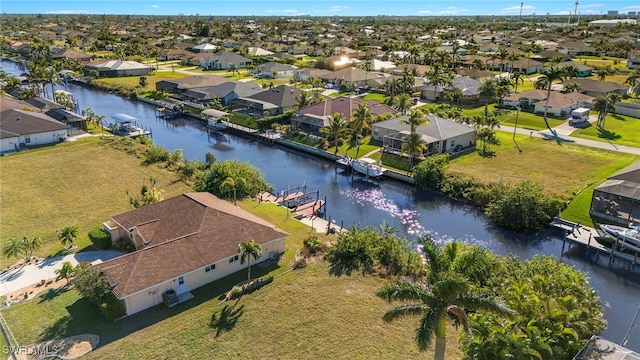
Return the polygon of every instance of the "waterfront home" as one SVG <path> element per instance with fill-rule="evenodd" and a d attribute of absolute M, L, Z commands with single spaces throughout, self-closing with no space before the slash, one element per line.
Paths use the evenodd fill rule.
<path fill-rule="evenodd" d="M 102 77 L 115 77 L 136 76 L 149 75 L 151 66 L 134 61 L 112 60 L 105 60 L 107 61 L 96 62 L 85 65 L 85 69 L 88 71 L 93 70 L 97 70 Z"/>
<path fill-rule="evenodd" d="M 345 120 L 350 121 L 355 110 L 363 101 L 370 109 L 374 117 L 379 116 L 386 113 L 391 114 L 396 114 L 398 110 L 374 100 L 364 100 L 360 98 L 340 97 L 339 98 L 331 99 L 316 103 L 306 107 L 296 110 L 295 115 L 291 120 L 291 128 L 309 133 L 315 135 L 320 135 L 319 129 L 328 125 L 332 114 L 340 112 Z"/>
<path fill-rule="evenodd" d="M 268 116 L 281 114 L 288 110 L 293 109 L 299 102 L 302 91 L 294 87 L 285 85 L 281 85 L 270 89 L 268 89 L 247 97 L 240 97 L 230 101 L 229 106 L 231 110 L 239 110 L 248 115 L 255 117 L 261 117 L 268 113 Z"/>
<path fill-rule="evenodd" d="M 625 226 L 632 222 L 640 222 L 640 161 L 637 161 L 611 176 L 603 183 L 594 189 L 590 207 L 590 215 L 605 219 Z"/>
<path fill-rule="evenodd" d="M 31 147 L 58 143 L 67 139 L 67 125 L 45 114 L 41 113 L 16 109 L 8 109 L 0 112 L 0 154 L 22 150 Z"/>
<path fill-rule="evenodd" d="M 73 60 L 86 61 L 90 61 L 93 55 L 82 52 L 80 52 L 70 49 L 61 49 L 61 50 L 51 55 L 52 59 L 62 59 Z"/>
<path fill-rule="evenodd" d="M 103 224 L 103 228 L 109 233 L 114 244 L 121 238 L 135 247 L 135 251 L 97 265 L 111 285 L 113 294 L 123 305 L 126 315 L 131 315 L 163 302 L 169 294 L 175 294 L 178 302 L 192 297 L 190 291 L 238 271 L 246 269 L 246 265 L 240 264 L 238 247 L 241 242 L 253 240 L 260 245 L 263 254 L 256 262 L 278 258 L 285 250 L 285 239 L 289 235 L 268 222 L 207 192 L 184 194 L 117 215 Z"/>
<path fill-rule="evenodd" d="M 263 91 L 263 89 L 260 85 L 251 82 L 225 81 L 225 82 L 214 86 L 193 88 L 182 93 L 179 97 L 181 99 L 197 103 L 202 103 L 217 99 L 219 100 L 222 105 L 228 105 L 230 101 L 238 98 L 251 96 Z"/>
<path fill-rule="evenodd" d="M 470 126 L 463 124 L 431 114 L 426 114 L 428 124 L 417 126 L 416 131 L 424 141 L 427 149 L 424 153 L 424 156 L 443 153 L 454 153 L 461 150 L 475 147 L 476 143 L 476 129 Z M 402 153 L 402 147 L 410 133 L 410 126 L 404 122 L 408 120 L 408 116 L 405 115 L 372 124 L 372 139 L 383 142 L 383 152 L 398 154 Z"/>

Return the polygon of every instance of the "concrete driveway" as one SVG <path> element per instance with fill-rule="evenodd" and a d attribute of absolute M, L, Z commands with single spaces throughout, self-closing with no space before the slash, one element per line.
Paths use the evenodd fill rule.
<path fill-rule="evenodd" d="M 67 255 L 62 257 L 48 258 L 37 264 L 26 265 L 0 274 L 0 297 L 38 283 L 42 280 L 46 280 L 57 277 L 55 271 L 61 268 L 63 263 L 68 261 L 74 266 L 82 262 L 90 262 L 95 265 L 124 254 L 120 252 L 107 250 L 105 251 L 90 251 Z"/>

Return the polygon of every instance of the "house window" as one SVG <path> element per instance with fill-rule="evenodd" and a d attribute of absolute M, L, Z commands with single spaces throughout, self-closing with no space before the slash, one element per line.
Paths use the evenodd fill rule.
<path fill-rule="evenodd" d="M 238 261 L 239 257 L 239 255 L 234 255 L 236 256 L 231 257 L 229 261 L 231 263 L 235 261 Z"/>
<path fill-rule="evenodd" d="M 30 139 L 30 135 L 24 135 L 24 137 L 25 143 L 29 143 L 31 142 Z"/>
<path fill-rule="evenodd" d="M 213 270 L 215 270 L 216 266 L 217 265 L 213 264 L 209 266 L 208 265 L 205 269 L 205 272 L 209 272 Z"/>

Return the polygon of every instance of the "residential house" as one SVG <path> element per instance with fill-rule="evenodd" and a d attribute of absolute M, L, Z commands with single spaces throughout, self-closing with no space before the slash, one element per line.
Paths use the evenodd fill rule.
<path fill-rule="evenodd" d="M 453 153 L 468 148 L 475 147 L 476 141 L 476 129 L 470 126 L 463 124 L 431 114 L 426 114 L 428 124 L 417 126 L 416 131 L 424 141 L 426 145 L 426 149 L 423 155 L 427 156 L 432 154 L 449 153 Z M 407 114 L 384 121 L 377 122 L 372 125 L 372 139 L 383 142 L 383 151 L 397 154 L 402 152 L 402 145 L 406 142 L 406 138 L 410 135 L 410 126 L 405 123 L 408 119 Z"/>
<path fill-rule="evenodd" d="M 315 135 L 320 135 L 319 129 L 328 125 L 331 115 L 335 113 L 340 113 L 346 121 L 350 121 L 356 108 L 363 102 L 369 107 L 373 116 L 378 116 L 386 113 L 391 114 L 396 114 L 397 110 L 374 100 L 366 100 L 356 97 L 341 97 L 327 100 L 296 110 L 295 115 L 291 120 L 291 128 L 300 130 Z"/>
<path fill-rule="evenodd" d="M 513 61 L 513 64 L 510 60 L 505 62 L 509 70 L 513 66 L 510 72 L 518 72 L 523 73 L 527 75 L 532 74 L 539 71 L 543 68 L 544 64 L 535 60 L 527 58 L 524 58 Z"/>
<path fill-rule="evenodd" d="M 0 112 L 0 154 L 22 150 L 31 147 L 58 143 L 67 139 L 67 126 L 60 122 L 45 114 L 36 112 L 14 109 L 8 109 Z"/>
<path fill-rule="evenodd" d="M 51 56 L 54 59 L 64 59 L 84 61 L 90 61 L 93 55 L 82 52 L 80 52 L 70 49 L 61 49 L 61 50 Z"/>
<path fill-rule="evenodd" d="M 627 66 L 629 69 L 633 69 L 640 68 L 640 55 L 630 55 L 627 60 Z"/>
<path fill-rule="evenodd" d="M 575 109 L 581 107 L 591 109 L 594 97 L 577 92 L 563 93 L 555 91 L 551 91 L 549 101 L 547 113 L 552 116 L 559 117 L 566 117 Z M 524 111 L 532 111 L 537 114 L 543 114 L 544 110 L 547 105 L 547 90 L 537 89 L 511 94 L 501 99 L 501 106 L 508 108 L 515 109 L 519 107 Z"/>
<path fill-rule="evenodd" d="M 613 222 L 626 226 L 630 223 L 635 222 L 640 222 L 640 161 L 637 161 L 616 173 L 610 177 L 603 183 L 594 189 L 591 202 L 589 214 Z"/>
<path fill-rule="evenodd" d="M 328 83 L 331 83 L 337 86 L 347 85 L 352 84 L 356 87 L 361 86 L 368 86 L 369 82 L 373 80 L 388 78 L 392 76 L 391 74 L 372 71 L 367 71 L 351 66 L 347 67 L 318 77 Z"/>
<path fill-rule="evenodd" d="M 274 53 L 270 51 L 263 49 L 259 47 L 248 47 L 247 49 L 247 53 L 249 56 L 256 57 L 267 57 L 273 55 Z"/>
<path fill-rule="evenodd" d="M 218 47 L 218 46 L 208 43 L 203 43 L 188 49 L 194 52 L 201 53 L 211 53 L 215 51 Z"/>
<path fill-rule="evenodd" d="M 591 44 L 581 41 L 575 42 L 569 42 L 565 43 L 558 47 L 558 51 L 575 57 L 580 56 L 604 56 L 604 52 L 596 50 Z"/>
<path fill-rule="evenodd" d="M 124 307 L 126 315 L 131 315 L 163 302 L 164 298 L 169 299 L 168 294 L 177 294 L 177 302 L 189 297 L 192 290 L 246 268 L 239 260 L 238 245 L 244 241 L 253 240 L 261 246 L 263 255 L 256 262 L 276 258 L 285 251 L 285 241 L 287 234 L 266 221 L 207 192 L 187 193 L 115 216 L 102 227 L 109 232 L 113 243 L 122 238 L 131 243 L 137 250 L 97 265 L 112 286 L 112 292 Z"/>
<path fill-rule="evenodd" d="M 250 82 L 227 81 L 217 85 L 206 87 L 193 88 L 185 91 L 178 97 L 185 100 L 197 103 L 205 103 L 213 100 L 218 99 L 222 105 L 228 105 L 230 101 L 238 98 L 252 96 L 264 90 L 260 85 Z"/>
<path fill-rule="evenodd" d="M 561 84 L 564 85 L 571 83 L 577 83 L 580 87 L 579 91 L 587 95 L 594 97 L 605 96 L 611 93 L 616 93 L 623 96 L 628 94 L 629 88 L 626 86 L 615 82 L 601 81 L 593 79 L 579 78 L 581 79 L 576 78 L 572 79 L 566 80 Z"/>
<path fill-rule="evenodd" d="M 307 80 L 311 78 L 321 78 L 321 77 L 331 73 L 333 72 L 330 70 L 325 69 L 309 68 L 300 68 L 302 69 L 297 69 L 294 73 L 294 77 L 295 77 L 299 80 L 303 81 Z"/>
<path fill-rule="evenodd" d="M 86 70 L 97 70 L 100 74 L 100 76 L 107 77 L 115 77 L 136 76 L 149 75 L 151 66 L 134 61 L 112 60 L 107 60 L 100 62 L 87 64 L 85 67 Z"/>
<path fill-rule="evenodd" d="M 561 68 L 565 69 L 569 67 L 574 67 L 577 71 L 574 75 L 582 78 L 586 77 L 591 76 L 592 72 L 595 69 L 589 66 L 572 61 L 565 61 L 551 66 L 557 68 Z M 544 70 L 549 70 L 551 67 L 545 67 Z M 571 75 L 570 73 L 566 75 Z"/>
<path fill-rule="evenodd" d="M 494 78 L 495 75 L 491 72 L 486 70 L 481 70 L 474 68 L 463 67 L 459 67 L 455 69 L 456 74 L 463 76 L 467 76 L 479 81 L 483 81 L 487 79 Z"/>
<path fill-rule="evenodd" d="M 229 52 L 224 50 L 210 55 L 204 58 L 200 59 L 200 65 L 203 69 L 224 70 L 229 69 L 232 63 L 237 69 L 243 68 L 247 68 L 245 67 L 252 64 L 252 60 L 233 52 Z"/>
<path fill-rule="evenodd" d="M 61 109 L 53 109 L 45 112 L 45 114 L 59 121 L 68 126 L 69 130 L 73 129 L 75 131 L 80 130 L 88 133 L 88 122 L 87 118 L 79 115 L 71 111 L 65 109 L 59 108 Z"/>
<path fill-rule="evenodd" d="M 193 53 L 184 49 L 174 48 L 172 49 L 163 49 L 160 54 L 157 58 L 157 60 L 162 61 L 168 61 L 175 60 L 186 61 L 187 56 L 193 55 Z"/>
<path fill-rule="evenodd" d="M 255 72 L 256 76 L 267 78 L 280 78 L 293 77 L 298 67 L 296 66 L 274 62 L 268 62 L 257 66 Z"/>
<path fill-rule="evenodd" d="M 268 89 L 248 97 L 241 97 L 230 101 L 229 106 L 231 110 L 235 110 L 242 109 L 242 112 L 255 117 L 262 117 L 267 112 L 269 116 L 281 114 L 288 110 L 292 109 L 298 105 L 302 91 L 294 87 L 285 85 L 281 85 L 270 89 Z"/>
<path fill-rule="evenodd" d="M 476 101 L 479 97 L 481 82 L 468 76 L 457 76 L 452 81 L 452 85 L 448 86 L 428 84 L 423 86 L 421 90 L 421 97 L 425 99 L 433 101 L 442 99 L 443 95 L 446 90 L 454 88 L 460 91 L 459 96 L 453 100 L 457 102 L 469 102 Z"/>
<path fill-rule="evenodd" d="M 532 59 L 543 62 L 549 61 L 550 59 L 557 58 L 562 58 L 563 61 L 569 61 L 571 58 L 571 56 L 565 53 L 553 50 L 547 50 L 533 55 L 532 54 L 531 59 Z"/>

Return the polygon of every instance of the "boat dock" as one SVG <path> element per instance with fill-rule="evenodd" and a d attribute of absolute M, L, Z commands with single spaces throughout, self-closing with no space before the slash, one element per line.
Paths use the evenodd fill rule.
<path fill-rule="evenodd" d="M 631 245 L 626 244 L 609 236 L 601 236 L 596 229 L 584 226 L 567 220 L 556 218 L 549 224 L 553 227 L 564 231 L 563 244 L 562 252 L 565 253 L 565 242 L 569 242 L 569 250 L 572 244 L 578 244 L 585 247 L 588 255 L 593 251 L 595 254 L 595 261 L 598 262 L 600 255 L 605 255 L 609 257 L 608 266 L 612 267 L 616 259 L 623 260 L 629 262 L 629 266 L 640 265 L 640 260 L 639 255 L 640 249 Z M 602 240 L 606 240 L 612 243 L 610 247 L 601 243 Z"/>

